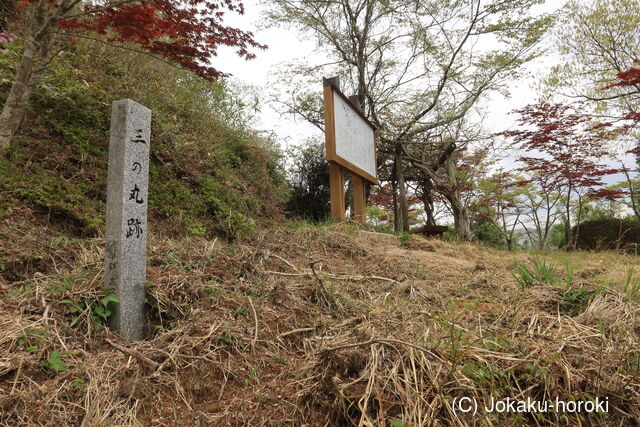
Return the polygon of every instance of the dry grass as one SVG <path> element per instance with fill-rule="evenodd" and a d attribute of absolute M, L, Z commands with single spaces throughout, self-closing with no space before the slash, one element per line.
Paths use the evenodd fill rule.
<path fill-rule="evenodd" d="M 129 343 L 107 330 L 97 330 L 93 308 L 102 294 L 102 240 L 66 240 L 53 233 L 13 223 L 1 230 L 0 263 L 5 264 L 0 290 L 0 425 L 359 425 L 632 425 L 640 420 L 640 304 L 622 291 L 626 265 L 637 264 L 637 257 L 612 254 L 544 254 L 561 266 L 569 256 L 582 285 L 602 288 L 572 317 L 562 308 L 566 295 L 561 287 L 542 283 L 524 289 L 517 286 L 511 274 L 514 263 L 528 261 L 528 254 L 508 254 L 469 244 L 455 245 L 413 237 L 407 241 L 361 233 L 353 226 L 274 228 L 233 244 L 195 238 L 151 240 L 149 244 L 149 329 L 146 341 Z M 453 399 L 465 395 L 486 403 L 491 397 L 540 400 L 609 398 L 610 414 L 459 415 L 452 408 Z M 50 365 L 56 351 L 68 369 L 57 372 Z M 81 308 L 73 314 L 66 300 Z"/>

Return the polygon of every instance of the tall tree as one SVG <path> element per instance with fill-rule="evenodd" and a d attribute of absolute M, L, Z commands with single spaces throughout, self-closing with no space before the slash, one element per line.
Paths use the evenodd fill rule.
<path fill-rule="evenodd" d="M 468 116 L 479 99 L 490 91 L 498 89 L 505 80 L 514 78 L 521 65 L 536 56 L 535 46 L 550 22 L 547 16 L 531 16 L 531 7 L 544 1 L 537 0 L 503 1 L 470 0 L 444 1 L 428 0 L 390 1 L 368 0 L 343 0 L 332 2 L 313 0 L 274 0 L 269 16 L 272 22 L 292 26 L 313 35 L 328 59 L 326 63 L 303 65 L 294 70 L 307 78 L 293 90 L 287 104 L 289 111 L 304 117 L 322 129 L 322 108 L 317 93 L 312 90 L 323 74 L 340 74 L 345 91 L 357 94 L 365 114 L 380 128 L 382 145 L 378 151 L 383 169 L 393 171 L 393 176 L 385 177 L 392 181 L 401 206 L 406 207 L 406 191 L 403 176 L 408 164 L 416 167 L 426 175 L 425 169 L 431 170 L 432 160 L 415 163 L 408 158 L 421 159 L 420 147 L 434 156 L 437 164 L 455 180 L 455 160 L 437 162 L 443 153 L 450 156 L 464 144 L 440 144 L 440 137 L 450 125 Z M 459 237 L 465 239 L 471 236 L 468 221 L 457 197 L 456 186 L 448 184 L 437 188 L 454 206 L 457 217 Z"/>
<path fill-rule="evenodd" d="M 525 192 L 521 178 L 509 172 L 500 170 L 485 178 L 478 181 L 479 195 L 474 201 L 472 209 L 476 214 L 476 218 L 481 219 L 493 225 L 499 232 L 504 241 L 507 250 L 513 250 L 516 240 L 516 229 L 524 212 L 523 196 Z"/>
<path fill-rule="evenodd" d="M 561 57 L 560 65 L 554 67 L 546 82 L 548 90 L 574 98 L 586 99 L 594 102 L 593 106 L 612 114 L 631 111 L 637 111 L 640 106 L 640 86 L 637 82 L 627 85 L 609 85 L 618 80 L 617 76 L 633 67 L 634 63 L 640 56 L 640 16 L 637 12 L 640 8 L 640 0 L 595 0 L 591 1 L 569 0 L 562 10 L 555 33 L 555 38 Z"/>
<path fill-rule="evenodd" d="M 207 63 L 216 54 L 220 46 L 236 47 L 238 55 L 246 59 L 254 58 L 254 54 L 249 52 L 250 48 L 266 48 L 254 40 L 251 33 L 223 25 L 224 9 L 243 14 L 243 4 L 234 0 L 103 0 L 85 3 L 81 0 L 19 0 L 19 18 L 23 20 L 24 33 L 19 35 L 24 41 L 24 50 L 0 116 L 0 157 L 8 152 L 10 142 L 19 127 L 32 92 L 49 63 L 61 52 L 70 48 L 76 38 L 88 38 L 104 43 L 129 49 L 135 49 L 190 70 L 207 79 L 214 79 L 225 74 Z"/>
<path fill-rule="evenodd" d="M 588 101 L 585 107 L 603 116 L 610 116 L 606 120 L 622 119 L 629 121 L 622 127 L 628 130 L 635 126 L 640 119 L 640 71 L 638 59 L 640 58 L 640 16 L 636 11 L 640 9 L 640 0 L 596 0 L 589 2 L 569 0 L 563 9 L 556 31 L 556 40 L 561 56 L 561 63 L 554 68 L 545 82 L 546 95 L 559 94 Z M 628 203 L 639 218 L 638 197 L 640 190 L 637 178 L 633 178 L 634 171 L 627 166 L 629 155 L 626 159 L 619 158 L 626 180 L 625 184 L 629 197 Z M 633 155 L 640 146 L 637 131 L 628 133 L 630 145 L 636 147 L 626 153 Z"/>
<path fill-rule="evenodd" d="M 513 139 L 515 146 L 524 153 L 518 160 L 524 165 L 523 170 L 532 174 L 539 174 L 547 178 L 547 184 L 564 192 L 564 204 L 563 215 L 565 222 L 565 241 L 568 246 L 572 246 L 575 241 L 571 220 L 575 204 L 577 221 L 580 217 L 585 195 L 596 195 L 602 198 L 614 198 L 620 196 L 621 192 L 605 189 L 604 177 L 620 171 L 606 165 L 606 160 L 609 156 L 608 144 L 612 132 L 606 124 L 593 122 L 591 117 L 578 111 L 579 105 L 540 103 L 517 110 L 520 116 L 518 122 L 522 128 L 502 133 Z"/>
<path fill-rule="evenodd" d="M 554 175 L 548 174 L 544 171 L 533 171 L 521 181 L 523 192 L 523 204 L 524 208 L 523 215 L 520 219 L 520 223 L 523 227 L 528 237 L 532 247 L 536 247 L 541 250 L 547 246 L 549 238 L 553 228 L 560 216 L 560 206 L 562 202 L 564 191 L 562 184 Z"/>
<path fill-rule="evenodd" d="M 292 164 L 288 168 L 288 179 L 291 184 L 291 193 L 286 208 L 288 214 L 316 221 L 326 220 L 329 216 L 329 173 L 327 161 L 324 156 L 325 152 L 323 143 L 318 140 L 309 140 L 306 146 L 290 148 L 288 153 Z"/>

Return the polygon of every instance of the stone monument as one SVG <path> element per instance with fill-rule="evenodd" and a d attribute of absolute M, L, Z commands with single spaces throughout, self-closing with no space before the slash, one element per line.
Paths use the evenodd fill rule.
<path fill-rule="evenodd" d="M 114 102 L 112 106 L 111 128 L 109 150 L 106 233 L 105 268 L 105 285 L 118 300 L 115 311 L 109 325 L 127 339 L 139 340 L 144 338 L 145 326 L 144 303 L 145 295 L 148 186 L 151 110 L 133 101 L 127 99 Z"/>

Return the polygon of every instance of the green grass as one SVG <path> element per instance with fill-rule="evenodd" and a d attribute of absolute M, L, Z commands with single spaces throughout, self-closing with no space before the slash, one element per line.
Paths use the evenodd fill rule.
<path fill-rule="evenodd" d="M 521 288 L 525 288 L 534 286 L 538 284 L 544 284 L 557 285 L 557 268 L 549 262 L 538 257 L 533 258 L 532 268 L 523 263 L 517 263 L 512 275 Z"/>
<path fill-rule="evenodd" d="M 153 114 L 149 186 L 149 217 L 167 223 L 162 228 L 173 234 L 177 232 L 199 236 L 223 235 L 229 239 L 253 233 L 257 219 L 275 213 L 287 195 L 287 185 L 275 144 L 261 136 L 247 125 L 251 112 L 240 94 L 231 89 L 222 81 L 212 83 L 146 57 L 97 45 L 86 40 L 79 40 L 72 54 L 58 56 L 44 75 L 30 102 L 31 113 L 18 136 L 8 159 L 0 159 L 0 214 L 10 207 L 24 206 L 46 214 L 52 220 L 83 235 L 98 235 L 104 228 L 111 104 L 116 99 L 131 98 L 150 108 Z M 12 76 L 18 47 L 10 46 L 0 52 L 0 78 Z M 0 99 L 9 86 L 0 84 Z"/>
<path fill-rule="evenodd" d="M 630 300 L 640 302 L 640 277 L 635 277 L 635 271 L 633 267 L 629 267 L 627 272 L 623 286 L 623 292 L 626 298 Z"/>

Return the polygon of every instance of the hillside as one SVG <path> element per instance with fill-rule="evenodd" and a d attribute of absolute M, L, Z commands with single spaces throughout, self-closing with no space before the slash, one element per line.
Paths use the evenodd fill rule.
<path fill-rule="evenodd" d="M 273 141 L 251 127 L 253 114 L 250 91 L 235 89 L 226 82 L 211 83 L 187 72 L 143 55 L 81 40 L 74 47 L 73 51 L 61 55 L 51 64 L 34 94 L 20 134 L 13 142 L 8 158 L 0 158 L 0 218 L 5 216 L 7 209 L 25 208 L 36 212 L 48 225 L 62 229 L 72 236 L 95 236 L 104 231 L 106 198 L 109 131 L 112 101 L 125 98 L 134 99 L 152 110 L 152 122 L 149 185 L 149 215 L 165 233 L 231 238 L 251 232 L 260 218 L 278 216 L 287 191 L 278 152 Z M 19 44 L 0 50 L 0 97 L 4 102 L 21 49 Z"/>
<path fill-rule="evenodd" d="M 168 238 L 152 234 L 149 241 L 148 298 L 149 339 L 141 342 L 126 342 L 101 327 L 109 302 L 102 299 L 102 238 L 76 239 L 44 226 L 26 210 L 15 209 L 2 218 L 0 230 L 0 263 L 3 267 L 0 297 L 0 424 L 4 425 L 393 425 L 634 425 L 640 417 L 640 283 L 637 276 L 627 277 L 637 265 L 636 257 L 611 253 L 540 253 L 537 270 L 528 254 L 500 252 L 480 246 L 374 234 L 348 224 L 314 226 L 302 223 L 273 224 L 233 243 L 198 237 Z M 609 414 L 454 414 L 453 399 L 468 396 L 488 404 L 490 398 L 588 400 L 608 397 Z M 526 281 L 525 275 L 511 275 L 515 270 L 548 271 L 557 266 L 554 279 Z"/>

